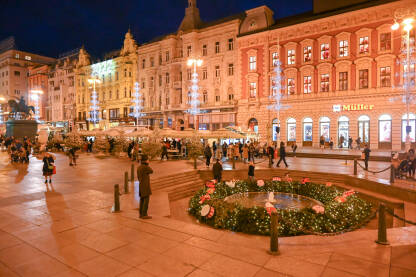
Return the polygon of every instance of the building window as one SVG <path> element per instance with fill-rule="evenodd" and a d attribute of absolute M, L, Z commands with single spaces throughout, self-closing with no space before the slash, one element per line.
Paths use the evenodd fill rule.
<path fill-rule="evenodd" d="M 191 92 L 188 92 L 188 104 L 190 104 L 192 100 Z"/>
<path fill-rule="evenodd" d="M 124 69 L 124 77 L 127 77 L 127 69 Z"/>
<path fill-rule="evenodd" d="M 187 46 L 187 57 L 190 57 L 192 54 L 192 46 Z"/>
<path fill-rule="evenodd" d="M 171 83 L 170 82 L 170 77 L 169 73 L 166 73 L 165 78 L 166 85 L 167 84 Z"/>
<path fill-rule="evenodd" d="M 359 53 L 361 54 L 365 54 L 369 53 L 369 43 L 368 36 L 364 36 L 366 37 L 360 37 L 359 40 Z"/>
<path fill-rule="evenodd" d="M 165 56 L 166 62 L 169 61 L 170 57 L 169 51 L 166 51 Z"/>
<path fill-rule="evenodd" d="M 304 76 L 304 93 L 307 94 L 311 93 L 312 91 L 312 77 L 310 76 Z"/>
<path fill-rule="evenodd" d="M 289 65 L 294 65 L 295 63 L 295 50 L 288 50 L 287 59 L 288 66 Z"/>
<path fill-rule="evenodd" d="M 388 33 L 384 33 L 380 34 L 380 51 L 387 51 L 391 50 L 391 34 L 390 32 Z"/>
<path fill-rule="evenodd" d="M 154 59 L 152 56 L 150 59 L 150 66 L 153 67 L 154 67 Z"/>
<path fill-rule="evenodd" d="M 380 81 L 381 87 L 390 87 L 391 85 L 391 70 L 390 66 L 386 66 L 388 67 L 381 67 L 380 70 Z"/>
<path fill-rule="evenodd" d="M 348 90 L 348 72 L 339 72 L 339 89 L 340 91 L 344 91 Z"/>
<path fill-rule="evenodd" d="M 215 101 L 218 102 L 220 102 L 220 95 L 216 95 L 215 97 Z"/>
<path fill-rule="evenodd" d="M 26 61 L 27 60 L 31 60 L 31 57 L 29 56 L 25 56 Z"/>
<path fill-rule="evenodd" d="M 368 88 L 368 69 L 362 69 L 364 70 L 359 70 L 359 89 L 364 89 Z"/>
<path fill-rule="evenodd" d="M 329 92 L 329 74 L 321 74 L 321 80 L 320 82 L 321 92 Z"/>
<path fill-rule="evenodd" d="M 159 54 L 159 65 L 162 65 L 162 56 L 163 55 Z"/>
<path fill-rule="evenodd" d="M 216 42 L 215 45 L 215 53 L 220 53 L 220 42 Z"/>
<path fill-rule="evenodd" d="M 411 82 L 407 85 L 410 87 L 414 87 L 415 85 L 415 76 L 416 78 L 415 71 L 415 64 L 410 64 L 410 69 L 409 73 L 407 70 L 407 66 L 405 63 L 404 68 L 404 70 L 405 74 L 409 74 L 409 82 Z M 404 78 L 404 81 L 407 82 L 406 78 Z"/>
<path fill-rule="evenodd" d="M 278 63 L 278 54 L 277 52 L 273 52 L 272 55 L 272 63 L 273 67 L 276 67 Z"/>
<path fill-rule="evenodd" d="M 203 45 L 202 51 L 202 55 L 205 56 L 207 56 L 207 45 Z"/>
<path fill-rule="evenodd" d="M 154 77 L 151 77 L 150 80 L 150 85 L 149 85 L 152 89 L 154 86 Z"/>
<path fill-rule="evenodd" d="M 216 78 L 220 77 L 220 66 L 216 65 L 218 66 L 215 66 L 215 77 L 218 77 Z"/>
<path fill-rule="evenodd" d="M 228 76 L 233 76 L 234 74 L 234 68 L 233 64 L 229 64 L 228 67 Z"/>
<path fill-rule="evenodd" d="M 249 70 L 251 71 L 255 71 L 256 69 L 256 56 L 250 56 L 249 59 Z"/>
<path fill-rule="evenodd" d="M 20 71 L 14 71 L 14 76 L 20 76 Z"/>
<path fill-rule="evenodd" d="M 15 55 L 16 60 L 17 58 L 18 60 L 20 56 L 17 52 Z"/>
<path fill-rule="evenodd" d="M 250 94 L 250 98 L 255 98 L 257 94 L 257 83 L 255 82 L 250 82 L 249 87 Z"/>
<path fill-rule="evenodd" d="M 146 85 L 145 87 L 145 80 L 143 77 L 141 80 L 142 85 L 142 89 L 145 89 Z"/>
<path fill-rule="evenodd" d="M 207 78 L 207 70 L 205 67 L 203 70 L 203 79 L 206 80 Z"/>
<path fill-rule="evenodd" d="M 308 46 L 303 48 L 303 56 L 304 62 L 310 62 L 312 59 L 312 46 Z"/>
<path fill-rule="evenodd" d="M 234 94 L 228 94 L 228 100 L 231 101 L 234 99 Z"/>
<path fill-rule="evenodd" d="M 295 92 L 295 82 L 294 78 L 288 78 L 287 81 L 287 86 L 288 94 L 294 94 Z"/>
<path fill-rule="evenodd" d="M 159 75 L 159 86 L 162 86 L 162 75 Z"/>
<path fill-rule="evenodd" d="M 228 50 L 230 51 L 234 50 L 234 39 L 232 38 L 228 40 Z"/>
<path fill-rule="evenodd" d="M 142 67 L 144 70 L 146 61 L 144 58 L 142 61 Z"/>
<path fill-rule="evenodd" d="M 192 73 L 191 69 L 187 69 L 187 80 L 191 80 L 192 78 Z"/>
<path fill-rule="evenodd" d="M 208 96 L 207 91 L 204 91 L 203 94 L 203 102 L 204 104 L 208 102 Z"/>
<path fill-rule="evenodd" d="M 347 57 L 349 55 L 348 50 L 348 40 L 343 40 L 339 41 L 339 56 L 342 57 Z"/>

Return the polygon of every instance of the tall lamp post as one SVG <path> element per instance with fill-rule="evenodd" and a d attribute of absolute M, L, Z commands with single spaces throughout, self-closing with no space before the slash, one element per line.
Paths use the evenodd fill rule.
<path fill-rule="evenodd" d="M 39 107 L 39 103 L 40 97 L 43 93 L 43 91 L 42 90 L 38 90 L 32 89 L 34 90 L 30 90 L 31 96 L 30 96 L 32 101 L 34 101 L 35 107 L 35 113 L 34 117 L 37 122 L 39 123 L 40 114 Z"/>
<path fill-rule="evenodd" d="M 4 122 L 3 112 L 2 108 L 2 104 L 6 102 L 6 98 L 2 96 L 0 96 L 0 124 L 3 124 Z"/>
<path fill-rule="evenodd" d="M 411 146 L 411 136 L 410 138 L 411 129 L 409 117 L 410 105 L 413 101 L 413 95 L 411 94 L 411 90 L 414 85 L 412 82 L 412 74 L 414 78 L 414 69 L 412 73 L 411 67 L 415 64 L 411 58 L 411 53 L 412 52 L 410 45 L 411 42 L 410 33 L 413 27 L 414 18 L 416 14 L 416 9 L 411 9 L 403 8 L 395 11 L 394 15 L 395 19 L 395 23 L 391 27 L 392 30 L 398 30 L 402 24 L 405 33 L 406 48 L 402 50 L 406 52 L 406 58 L 403 63 L 404 67 L 403 79 L 404 83 L 403 88 L 405 92 L 404 101 L 406 105 L 406 118 L 407 122 L 406 127 L 406 131 L 405 150 L 408 151 Z"/>
<path fill-rule="evenodd" d="M 93 85 L 93 90 L 91 96 L 90 116 L 89 121 L 93 123 L 93 125 L 94 125 L 99 122 L 99 108 L 98 104 L 99 104 L 98 98 L 96 90 L 96 84 L 102 83 L 101 82 L 101 81 L 97 76 L 91 77 L 93 78 L 88 79 L 88 83 Z"/>
<path fill-rule="evenodd" d="M 198 84 L 198 80 L 197 67 L 199 67 L 203 64 L 203 60 L 199 59 L 188 59 L 187 63 L 188 67 L 194 66 L 193 67 L 193 71 L 191 83 L 192 83 L 191 88 L 191 103 L 190 101 L 191 106 L 189 110 L 187 111 L 191 114 L 194 115 L 194 129 L 197 130 L 196 121 L 196 116 L 200 111 L 199 107 L 200 101 L 199 102 Z"/>

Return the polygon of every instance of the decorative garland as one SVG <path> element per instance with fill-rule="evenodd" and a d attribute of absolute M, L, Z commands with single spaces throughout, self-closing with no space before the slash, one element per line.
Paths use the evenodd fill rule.
<path fill-rule="evenodd" d="M 299 181 L 294 181 L 287 175 L 282 181 L 278 176 L 269 181 L 261 180 L 254 182 L 242 180 L 234 180 L 218 183 L 214 180 L 207 182 L 205 187 L 197 192 L 189 201 L 189 213 L 195 217 L 201 222 L 217 228 L 253 234 L 270 235 L 270 215 L 273 211 L 278 213 L 279 236 L 291 236 L 304 234 L 309 232 L 328 233 L 334 233 L 346 230 L 354 226 L 361 226 L 371 214 L 371 204 L 357 196 L 353 190 L 345 191 L 335 187 L 331 183 L 321 184 L 311 183 L 309 177 Z M 237 203 L 225 202 L 224 198 L 231 195 L 246 192 L 280 192 L 297 194 L 312 198 L 321 202 L 324 206 L 317 205 L 311 208 L 305 208 L 301 210 L 285 210 L 277 209 L 267 201 L 265 207 L 256 207 L 246 208 Z"/>

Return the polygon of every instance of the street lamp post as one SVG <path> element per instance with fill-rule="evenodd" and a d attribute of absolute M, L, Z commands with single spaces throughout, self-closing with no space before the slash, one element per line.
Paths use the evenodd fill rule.
<path fill-rule="evenodd" d="M 200 100 L 199 102 L 198 85 L 198 75 L 196 69 L 202 65 L 203 64 L 203 60 L 199 59 L 188 59 L 187 64 L 189 67 L 193 66 L 193 71 L 191 83 L 192 83 L 191 88 L 191 103 L 190 101 L 191 106 L 189 110 L 187 111 L 191 114 L 194 115 L 194 129 L 197 130 L 196 121 L 196 115 L 200 112 L 199 108 Z"/>
<path fill-rule="evenodd" d="M 6 100 L 6 98 L 2 96 L 0 96 L 0 124 L 3 124 L 4 122 L 3 114 L 2 105 Z"/>
<path fill-rule="evenodd" d="M 39 103 L 40 95 L 44 94 L 42 90 L 36 90 L 34 89 L 30 91 L 31 93 L 31 100 L 33 100 L 35 104 L 35 113 L 34 117 L 37 122 L 39 123 L 40 114 L 39 107 Z"/>
<path fill-rule="evenodd" d="M 97 76 L 91 77 L 93 78 L 88 79 L 88 83 L 93 85 L 93 90 L 91 96 L 91 104 L 93 104 L 90 107 L 91 114 L 90 112 L 90 117 L 89 121 L 95 124 L 99 122 L 99 108 L 98 103 L 99 103 L 97 94 L 96 89 L 96 84 L 102 83 L 101 82 L 101 81 Z"/>
<path fill-rule="evenodd" d="M 395 23 L 391 27 L 392 30 L 398 30 L 400 27 L 400 25 L 403 25 L 403 30 L 406 31 L 405 40 L 406 38 L 406 59 L 404 63 L 404 75 L 403 73 L 404 84 L 403 86 L 405 93 L 404 101 L 406 105 L 406 131 L 405 150 L 408 151 L 411 146 L 411 138 L 410 136 L 411 130 L 409 114 L 410 110 L 410 105 L 412 101 L 411 88 L 412 87 L 411 80 L 411 67 L 412 63 L 411 60 L 410 37 L 410 32 L 413 27 L 414 16 L 416 15 L 416 9 L 409 9 L 403 8 L 395 11 L 394 15 L 395 19 Z"/>

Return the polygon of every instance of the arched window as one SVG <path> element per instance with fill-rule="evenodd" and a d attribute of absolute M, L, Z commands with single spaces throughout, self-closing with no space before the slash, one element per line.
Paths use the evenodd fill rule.
<path fill-rule="evenodd" d="M 273 141 L 277 141 L 278 136 L 280 132 L 280 125 L 278 119 L 276 118 L 277 119 L 273 119 L 272 124 L 272 139 Z"/>
<path fill-rule="evenodd" d="M 314 121 L 310 118 L 308 117 L 303 119 L 303 145 L 306 146 L 312 146 L 313 122 Z"/>
<path fill-rule="evenodd" d="M 366 115 L 361 115 L 358 119 L 358 137 L 359 137 L 361 142 L 365 143 L 369 143 L 370 139 L 369 137 L 370 133 L 370 118 Z"/>
<path fill-rule="evenodd" d="M 392 130 L 392 118 L 391 116 L 387 114 L 384 114 L 379 117 L 379 143 L 388 144 L 387 147 L 388 149 L 390 145 L 391 147 L 392 138 L 391 140 Z M 383 148 L 385 147 L 380 147 L 379 145 L 379 148 Z"/>
<path fill-rule="evenodd" d="M 251 118 L 248 123 L 248 128 L 250 131 L 254 131 L 254 132 L 258 133 L 258 123 L 257 119 L 253 118 Z"/>
<path fill-rule="evenodd" d="M 296 141 L 296 120 L 294 118 L 291 118 L 287 119 L 287 141 Z"/>
<path fill-rule="evenodd" d="M 325 141 L 329 142 L 330 138 L 330 119 L 327 117 L 321 117 L 319 122 L 320 128 L 320 136 L 323 136 L 325 140 Z"/>
<path fill-rule="evenodd" d="M 415 130 L 416 124 L 415 126 L 416 118 L 415 114 L 411 113 L 410 112 L 408 117 L 405 113 L 402 117 L 402 141 L 403 143 L 406 142 L 407 133 L 406 130 L 408 129 L 411 143 L 412 142 L 415 142 L 416 134 Z M 410 126 L 410 128 L 408 127 L 406 126 Z"/>
<path fill-rule="evenodd" d="M 348 147 L 349 129 L 349 118 L 345 116 L 340 116 L 338 119 L 338 145 L 341 147 Z M 344 136 L 344 140 L 342 146 L 340 143 L 340 138 Z M 351 145 L 350 147 L 352 147 Z"/>

